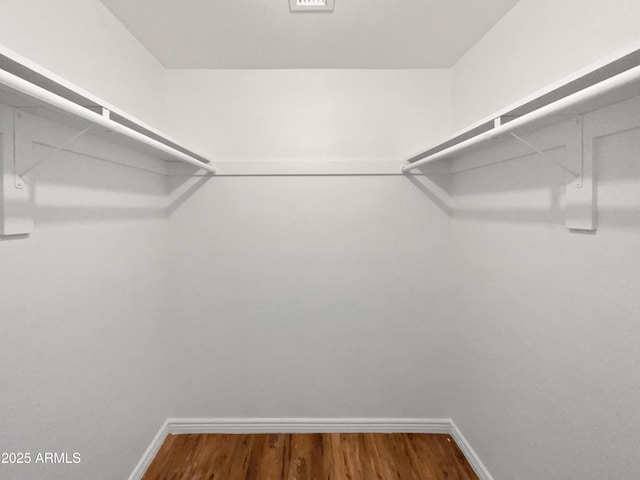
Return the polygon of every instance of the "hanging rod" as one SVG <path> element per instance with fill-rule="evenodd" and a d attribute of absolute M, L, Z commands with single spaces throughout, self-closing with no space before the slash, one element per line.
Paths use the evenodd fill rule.
<path fill-rule="evenodd" d="M 96 111 L 73 102 L 19 77 L 5 70 L 0 69 L 0 83 L 10 89 L 12 93 L 17 93 L 30 99 L 43 103 L 47 106 L 88 122 L 94 126 L 98 126 L 110 133 L 118 134 L 168 157 L 169 161 L 176 160 L 192 165 L 213 174 L 217 171 L 210 163 L 209 159 L 197 159 L 157 140 L 147 135 L 115 121 L 110 118 L 110 111 L 103 107 L 98 106 Z"/>
<path fill-rule="evenodd" d="M 402 167 L 402 172 L 413 170 L 432 162 L 452 157 L 504 135 L 509 135 L 522 128 L 537 129 L 555 123 L 561 119 L 584 114 L 602 107 L 640 94 L 640 66 L 636 66 L 614 76 L 605 79 L 545 105 L 520 116 L 512 116 L 507 113 L 497 118 L 492 122 L 493 128 L 483 128 L 488 122 L 428 150 L 431 154 L 423 152 L 408 159 L 409 164 Z M 633 60 L 637 61 L 638 51 L 628 57 L 633 56 Z M 608 95 L 612 95 L 610 101 L 602 101 Z M 469 137 L 470 132 L 475 133 Z"/>

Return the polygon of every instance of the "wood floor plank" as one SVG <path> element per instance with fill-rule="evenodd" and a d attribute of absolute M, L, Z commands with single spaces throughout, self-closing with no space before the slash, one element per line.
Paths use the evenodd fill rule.
<path fill-rule="evenodd" d="M 287 436 L 282 434 L 268 434 L 266 435 L 257 435 L 255 444 L 250 457 L 246 478 L 248 480 L 282 480 L 283 476 L 283 459 L 285 455 L 285 441 Z"/>
<path fill-rule="evenodd" d="M 440 458 L 436 453 L 434 448 L 430 448 L 434 441 L 431 436 L 427 437 L 423 435 L 411 433 L 404 435 L 404 439 L 408 446 L 412 465 L 421 472 L 422 480 L 441 480 L 442 478 L 440 471 L 442 467 L 439 462 Z M 423 469 L 422 465 L 429 465 L 429 468 Z"/>
<path fill-rule="evenodd" d="M 413 434 L 352 434 L 330 433 L 326 434 L 281 434 L 239 435 L 223 434 L 169 435 L 145 474 L 142 480 L 479 480 L 451 437 L 447 435 Z"/>
<path fill-rule="evenodd" d="M 289 435 L 290 441 L 289 456 L 285 459 L 284 464 L 285 465 L 283 479 L 286 480 L 325 480 L 323 458 L 323 441 L 322 434 L 301 434 L 299 435 Z"/>

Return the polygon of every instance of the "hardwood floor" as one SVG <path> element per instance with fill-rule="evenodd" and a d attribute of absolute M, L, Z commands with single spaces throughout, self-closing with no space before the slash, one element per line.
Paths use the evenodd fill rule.
<path fill-rule="evenodd" d="M 169 435 L 144 476 L 144 480 L 375 480 L 479 480 L 471 468 L 450 435 L 412 434 L 332 434 L 287 434 L 235 435 L 227 434 Z"/>

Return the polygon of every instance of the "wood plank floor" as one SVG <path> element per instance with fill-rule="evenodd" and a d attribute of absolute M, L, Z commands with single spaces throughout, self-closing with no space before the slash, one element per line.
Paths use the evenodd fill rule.
<path fill-rule="evenodd" d="M 447 435 L 423 434 L 332 434 L 282 434 L 238 435 L 224 434 L 169 435 L 142 480 L 392 480 L 479 480 L 451 437 Z"/>

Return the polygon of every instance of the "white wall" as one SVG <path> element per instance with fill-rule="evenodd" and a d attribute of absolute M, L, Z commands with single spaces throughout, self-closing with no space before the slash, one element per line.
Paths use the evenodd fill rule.
<path fill-rule="evenodd" d="M 33 173 L 36 228 L 31 238 L 0 238 L 0 329 L 3 333 L 0 342 L 0 452 L 80 452 L 83 463 L 73 466 L 1 466 L 0 478 L 103 479 L 127 478 L 164 419 L 170 414 L 172 403 L 167 355 L 167 255 L 166 186 L 164 178 L 70 154 L 58 154 Z M 0 43 L 153 125 L 159 125 L 162 116 L 163 68 L 97 0 L 25 1 L 1 0 L 0 5 Z M 61 132 L 60 144 L 74 133 L 52 124 L 47 130 Z M 51 154 L 43 147 L 36 147 L 34 156 Z M 121 151 L 120 160 L 128 161 L 132 154 Z"/>
<path fill-rule="evenodd" d="M 163 107 L 162 102 L 164 69 L 157 61 L 98 0 L 0 0 L 0 43 L 57 74 L 153 126 L 162 128 Z"/>
<path fill-rule="evenodd" d="M 417 184 L 398 176 L 224 177 L 211 179 L 171 215 L 171 274 L 177 347 L 185 394 L 182 415 L 200 417 L 276 417 L 447 416 L 446 345 L 439 341 L 446 322 L 448 217 Z M 190 140 L 212 150 L 222 159 L 281 159 L 312 160 L 401 158 L 446 133 L 450 106 L 447 71 L 291 71 L 169 71 L 168 115 Z M 198 118 L 195 124 L 179 125 L 177 119 Z"/>
<path fill-rule="evenodd" d="M 636 251 L 640 232 L 640 172 L 637 166 L 640 130 L 635 129 L 601 138 L 596 143 L 599 225 L 597 234 L 568 233 L 563 223 L 564 184 L 569 181 L 552 163 L 530 156 L 505 164 L 464 172 L 453 177 L 452 261 L 455 281 L 451 338 L 458 339 L 451 369 L 453 418 L 497 480 L 510 479 L 527 480 L 573 478 L 593 479 L 612 478 L 631 480 L 638 478 L 640 442 L 638 401 L 640 397 L 638 303 L 640 265 Z M 640 38 L 640 3 L 633 1 L 598 2 L 521 0 L 487 35 L 458 62 L 453 71 L 454 126 L 459 129 Z M 629 111 L 618 105 L 609 118 L 625 118 Z M 606 125 L 597 114 L 588 116 L 585 124 Z"/>
<path fill-rule="evenodd" d="M 168 349 L 168 264 L 166 204 L 166 183 L 163 177 L 69 153 L 57 153 L 27 176 L 35 206 L 35 232 L 29 237 L 0 237 L 0 452 L 31 452 L 34 460 L 38 452 L 81 453 L 80 465 L 0 465 L 0 477 L 5 480 L 44 479 L 50 480 L 127 479 L 161 424 L 172 411 L 172 379 Z M 89 136 L 75 143 L 99 156 L 109 152 L 119 161 L 146 160 L 137 155 Z M 61 142 L 75 131 L 43 120 L 25 123 L 38 126 L 49 137 L 56 131 Z M 34 145 L 34 158 L 51 156 L 51 147 Z"/>
<path fill-rule="evenodd" d="M 640 3 L 635 0 L 522 0 L 509 12 L 473 47 L 457 62 L 453 70 L 453 126 L 458 130 L 590 64 L 633 42 L 640 40 Z"/>
<path fill-rule="evenodd" d="M 450 72 L 445 70 L 168 70 L 167 75 L 167 128 L 176 136 L 222 160 L 252 160 L 403 159 L 446 135 L 450 129 Z"/>
<path fill-rule="evenodd" d="M 402 176 L 227 177 L 212 179 L 171 216 L 171 288 L 174 302 L 175 346 L 181 373 L 183 398 L 179 414 L 189 417 L 445 417 L 450 414 L 446 400 L 449 378 L 446 366 L 448 347 L 442 340 L 445 331 L 449 280 L 448 257 L 448 218 L 421 189 Z"/>
<path fill-rule="evenodd" d="M 451 371 L 453 388 L 450 399 L 453 418 L 497 480 L 581 479 L 594 480 L 609 478 L 636 480 L 640 472 L 640 369 L 640 322 L 640 258 L 637 251 L 640 240 L 640 168 L 636 152 L 640 151 L 640 128 L 599 138 L 595 144 L 598 193 L 599 229 L 595 234 L 571 233 L 564 227 L 564 187 L 570 178 L 551 162 L 530 155 L 511 162 L 456 174 L 453 179 L 452 264 L 455 281 L 452 321 L 455 354 Z M 599 128 L 614 119 L 627 118 L 640 107 L 640 97 L 612 108 L 607 118 L 598 113 L 585 116 L 585 129 Z M 537 135 L 553 135 L 556 127 Z"/>

